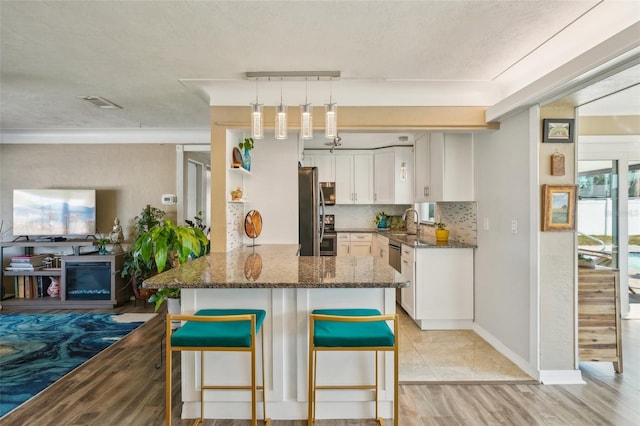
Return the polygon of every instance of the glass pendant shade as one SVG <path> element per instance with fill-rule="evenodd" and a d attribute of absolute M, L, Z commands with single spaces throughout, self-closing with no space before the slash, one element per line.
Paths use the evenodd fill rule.
<path fill-rule="evenodd" d="M 305 104 L 300 106 L 301 108 L 301 133 L 303 139 L 313 139 L 312 107 L 311 104 Z"/>
<path fill-rule="evenodd" d="M 281 103 L 276 109 L 275 122 L 275 138 L 280 140 L 287 139 L 287 107 Z"/>
<path fill-rule="evenodd" d="M 332 139 L 336 138 L 338 133 L 337 128 L 337 106 L 335 103 L 325 104 L 325 137 L 328 139 Z"/>
<path fill-rule="evenodd" d="M 256 104 L 252 104 L 251 127 L 252 137 L 255 139 L 264 139 L 263 126 L 263 121 L 262 104 Z"/>

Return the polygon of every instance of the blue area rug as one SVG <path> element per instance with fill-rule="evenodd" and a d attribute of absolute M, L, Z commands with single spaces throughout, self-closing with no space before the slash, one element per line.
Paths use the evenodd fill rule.
<path fill-rule="evenodd" d="M 0 418 L 34 396 L 59 379 L 148 320 L 154 314 L 106 314 L 85 313 L 81 314 L 0 314 Z"/>

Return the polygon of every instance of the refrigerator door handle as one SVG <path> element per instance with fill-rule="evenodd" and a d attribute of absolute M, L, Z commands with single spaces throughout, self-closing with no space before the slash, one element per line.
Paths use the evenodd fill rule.
<path fill-rule="evenodd" d="M 319 190 L 321 203 L 321 218 L 320 237 L 320 243 L 323 240 L 325 231 L 325 202 L 324 195 L 320 183 L 317 185 L 319 186 Z"/>

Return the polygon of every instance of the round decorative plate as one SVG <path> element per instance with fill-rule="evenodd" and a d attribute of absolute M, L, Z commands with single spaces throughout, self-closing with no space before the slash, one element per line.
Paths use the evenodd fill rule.
<path fill-rule="evenodd" d="M 256 253 L 252 253 L 246 258 L 244 265 L 244 270 L 245 278 L 250 281 L 255 281 L 260 276 L 262 269 L 262 260 L 260 255 Z"/>
<path fill-rule="evenodd" d="M 256 238 L 260 235 L 262 228 L 262 218 L 260 213 L 256 210 L 251 210 L 246 214 L 244 226 L 246 235 L 251 238 Z"/>

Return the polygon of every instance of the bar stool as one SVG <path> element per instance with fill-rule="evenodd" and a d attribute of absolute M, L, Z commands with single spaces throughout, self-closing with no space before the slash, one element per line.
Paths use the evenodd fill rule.
<path fill-rule="evenodd" d="M 381 315 L 380 311 L 373 309 L 320 309 L 313 311 L 310 315 L 309 361 L 309 371 L 308 422 L 309 426 L 314 425 L 315 419 L 316 391 L 329 389 L 336 390 L 361 389 L 375 389 L 375 412 L 376 420 L 380 425 L 384 425 L 383 419 L 379 417 L 378 406 L 378 351 L 389 351 L 394 353 L 394 425 L 398 426 L 398 414 L 399 410 L 398 397 L 399 393 L 398 378 L 398 314 Z M 316 384 L 317 362 L 317 354 L 321 351 L 375 351 L 375 384 L 320 386 Z M 394 327 L 392 331 L 386 321 L 393 321 Z"/>
<path fill-rule="evenodd" d="M 262 362 L 262 386 L 256 386 L 256 334 L 259 333 L 266 314 L 265 310 L 243 309 L 205 309 L 197 311 L 195 315 L 168 314 L 166 324 L 166 425 L 171 426 L 171 360 L 173 351 L 200 351 L 200 381 L 201 385 L 200 396 L 201 407 L 199 418 L 195 420 L 194 425 L 203 421 L 204 413 L 204 390 L 250 390 L 252 407 L 252 425 L 257 426 L 257 390 L 262 390 L 263 418 L 266 425 L 270 425 L 270 420 L 266 416 L 266 400 L 264 386 L 265 381 L 264 360 L 264 333 L 261 333 Z M 251 384 L 244 386 L 217 386 L 204 384 L 204 353 L 210 351 L 224 351 L 251 352 Z M 172 320 L 187 321 L 183 326 L 172 332 L 171 328 Z"/>

